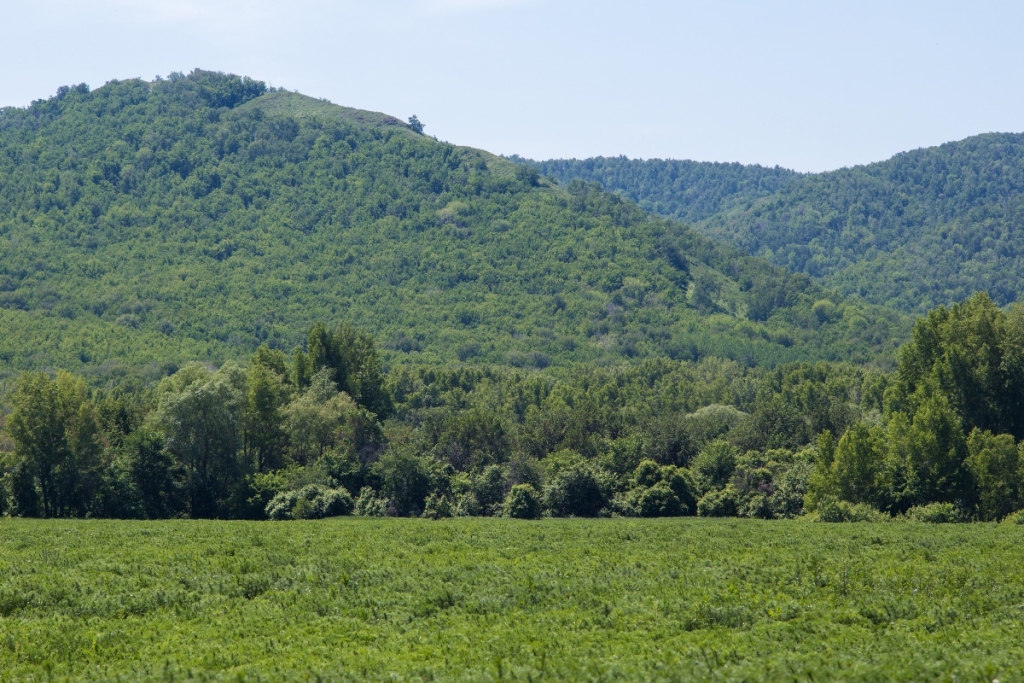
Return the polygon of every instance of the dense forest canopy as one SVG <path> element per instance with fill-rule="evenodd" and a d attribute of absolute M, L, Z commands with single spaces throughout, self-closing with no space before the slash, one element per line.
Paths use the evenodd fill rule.
<path fill-rule="evenodd" d="M 510 160 L 534 166 L 540 174 L 566 184 L 576 179 L 599 184 L 607 190 L 628 198 L 647 211 L 688 223 L 696 223 L 736 206 L 745 206 L 758 199 L 770 196 L 789 186 L 800 177 L 800 173 L 778 167 L 771 168 L 755 165 L 663 159 L 630 159 L 624 156 L 536 161 L 511 155 Z"/>
<path fill-rule="evenodd" d="M 711 357 L 697 362 L 657 359 L 615 369 L 582 366 L 560 373 L 477 367 L 404 366 L 383 375 L 369 337 L 349 327 L 310 329 L 306 349 L 291 357 L 263 345 L 243 366 L 230 361 L 216 370 L 190 363 L 152 388 L 134 392 L 90 390 L 82 379 L 65 372 L 22 374 L 10 399 L 0 501 L 6 513 L 25 516 L 203 517 L 284 518 L 348 513 L 439 516 L 509 514 L 513 516 L 622 514 L 652 516 L 695 514 L 707 494 L 714 503 L 704 514 L 745 514 L 751 505 L 786 516 L 799 515 L 811 461 L 807 448 L 821 431 L 841 433 L 864 413 L 880 408 L 886 376 L 850 365 L 795 363 L 770 372 Z M 759 477 L 778 475 L 786 494 L 762 501 Z M 750 475 L 741 497 L 719 500 L 738 470 Z"/>
<path fill-rule="evenodd" d="M 70 373 L 27 372 L 19 378 L 6 421 L 7 445 L 0 452 L 0 506 L 6 514 L 26 516 L 199 517 L 295 519 L 347 514 L 439 517 L 489 515 L 531 518 L 542 516 L 738 516 L 770 519 L 798 517 L 810 511 L 826 522 L 903 515 L 935 521 L 998 520 L 1024 508 L 1024 425 L 1020 418 L 1024 381 L 1024 307 L 1003 312 L 983 293 L 955 307 L 938 309 L 919 321 L 892 374 L 841 363 L 793 363 L 766 370 L 712 357 L 695 361 L 654 359 L 615 368 L 577 366 L 559 373 L 479 367 L 402 366 L 384 374 L 371 338 L 354 328 L 315 325 L 294 357 L 262 345 L 244 366 L 231 361 L 216 369 L 189 364 L 151 388 L 133 392 L 92 390 Z"/>
<path fill-rule="evenodd" d="M 886 360 L 909 329 L 906 318 L 834 295 L 807 280 L 704 238 L 679 223 L 651 218 L 635 205 L 580 181 L 561 188 L 521 166 L 481 151 L 435 141 L 391 116 L 349 109 L 287 91 L 270 91 L 260 81 L 200 71 L 157 81 L 121 80 L 91 91 L 85 86 L 64 88 L 54 97 L 0 113 L 0 364 L 8 371 L 55 367 L 82 372 L 91 381 L 139 369 L 153 381 L 192 360 L 244 360 L 261 344 L 291 352 L 316 320 L 343 320 L 371 333 L 379 343 L 382 364 L 466 362 L 532 368 L 587 362 L 618 363 L 665 356 L 684 360 L 716 355 L 766 367 L 801 359 Z"/>
<path fill-rule="evenodd" d="M 818 174 L 800 174 L 755 166 L 619 158 L 533 162 L 540 172 L 564 183 L 577 179 L 596 182 L 635 201 L 646 210 L 692 222 L 698 231 L 811 277 L 845 295 L 856 294 L 875 303 L 919 313 L 938 305 L 956 303 L 979 291 L 986 291 L 1000 306 L 1021 299 L 1024 287 L 1018 275 L 1024 268 L 1024 233 L 1020 229 L 1024 208 L 1024 134 L 985 134 L 934 147 L 903 153 L 883 162 Z"/>

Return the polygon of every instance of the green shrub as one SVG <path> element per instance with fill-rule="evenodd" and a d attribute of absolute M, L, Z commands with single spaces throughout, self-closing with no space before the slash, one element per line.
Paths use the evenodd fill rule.
<path fill-rule="evenodd" d="M 544 506 L 556 516 L 595 517 L 608 504 L 609 500 L 604 483 L 589 463 L 579 463 L 569 468 L 558 472 L 544 489 Z"/>
<path fill-rule="evenodd" d="M 832 496 L 825 496 L 817 505 L 817 521 L 829 523 L 860 522 L 874 522 L 887 521 L 889 517 L 866 504 L 852 504 L 848 502 L 839 500 Z"/>
<path fill-rule="evenodd" d="M 459 517 L 477 516 L 483 514 L 483 508 L 480 504 L 476 496 L 473 492 L 469 492 L 456 496 L 453 503 L 452 516 Z"/>
<path fill-rule="evenodd" d="M 697 503 L 697 515 L 704 517 L 725 517 L 736 516 L 738 509 L 738 498 L 736 489 L 730 484 L 721 489 L 713 489 L 705 494 Z"/>
<path fill-rule="evenodd" d="M 297 498 L 295 491 L 284 491 L 275 495 L 266 505 L 265 512 L 268 518 L 274 520 L 280 520 L 291 519 L 292 510 L 296 502 Z"/>
<path fill-rule="evenodd" d="M 951 503 L 933 503 L 925 505 L 912 507 L 907 513 L 907 517 L 914 521 L 937 524 L 942 523 L 953 523 L 962 521 L 962 516 L 957 508 Z"/>
<path fill-rule="evenodd" d="M 724 488 L 736 469 L 737 457 L 736 449 L 726 441 L 718 440 L 710 443 L 696 456 L 691 466 L 692 472 L 701 492 L 705 493 L 712 489 Z"/>
<path fill-rule="evenodd" d="M 41 506 L 31 467 L 27 463 L 21 462 L 14 465 L 6 475 L 3 488 L 5 493 L 6 503 L 4 513 L 12 516 L 33 517 L 41 515 Z"/>
<path fill-rule="evenodd" d="M 505 469 L 500 465 L 491 465 L 486 467 L 477 475 L 472 478 L 471 490 L 480 506 L 484 514 L 499 514 L 506 495 L 505 488 Z"/>
<path fill-rule="evenodd" d="M 738 516 L 763 519 L 773 519 L 777 516 L 772 497 L 765 493 L 756 493 L 748 496 L 739 504 L 737 511 Z"/>
<path fill-rule="evenodd" d="M 813 470 L 813 463 L 806 461 L 798 461 L 774 478 L 774 490 L 771 497 L 772 506 L 776 517 L 781 518 L 791 518 L 804 514 L 804 498 L 807 492 L 809 478 Z"/>
<path fill-rule="evenodd" d="M 646 459 L 641 461 L 635 469 L 631 478 L 631 483 L 634 488 L 641 487 L 650 487 L 655 485 L 661 481 L 661 468 L 656 462 L 650 459 Z"/>
<path fill-rule="evenodd" d="M 630 479 L 632 487 L 628 492 L 617 497 L 614 506 L 618 512 L 628 516 L 655 517 L 676 516 L 694 513 L 696 508 L 695 485 L 688 470 L 670 465 L 660 466 L 653 460 L 645 459 L 639 463 Z"/>
<path fill-rule="evenodd" d="M 1019 510 L 1009 514 L 1001 520 L 1001 523 L 1016 525 L 1024 525 L 1024 510 Z"/>
<path fill-rule="evenodd" d="M 433 460 L 418 456 L 412 449 L 391 447 L 371 467 L 371 472 L 380 482 L 380 494 L 387 499 L 388 503 L 385 509 L 393 509 L 395 514 L 403 516 L 410 515 L 418 516 L 422 512 L 426 498 L 431 493 L 432 473 L 430 467 Z"/>
<path fill-rule="evenodd" d="M 348 491 L 342 487 L 334 489 L 316 484 L 311 484 L 297 490 L 284 491 L 274 496 L 264 510 L 269 518 L 275 520 L 300 519 L 317 519 L 350 514 L 354 506 L 352 498 Z"/>
<path fill-rule="evenodd" d="M 641 490 L 636 499 L 635 508 L 638 515 L 642 517 L 667 517 L 680 515 L 684 509 L 679 499 L 668 485 L 664 482 L 660 482 L 652 486 Z"/>
<path fill-rule="evenodd" d="M 536 489 L 531 484 L 517 484 L 511 488 L 504 504 L 504 516 L 519 519 L 538 519 L 541 515 L 541 504 L 540 497 Z"/>
<path fill-rule="evenodd" d="M 453 516 L 454 512 L 454 506 L 451 500 L 447 494 L 432 493 L 427 497 L 422 515 L 424 518 L 435 519 L 448 518 Z"/>
<path fill-rule="evenodd" d="M 698 499 L 696 482 L 688 469 L 680 467 L 664 466 L 661 470 L 661 479 L 672 491 L 680 502 L 680 514 L 696 515 L 696 508 Z"/>
<path fill-rule="evenodd" d="M 639 434 L 633 434 L 608 441 L 608 450 L 601 458 L 602 464 L 605 468 L 619 476 L 624 476 L 636 471 L 639 465 L 648 460 L 644 460 L 645 445 L 644 440 Z M 658 466 L 653 460 L 649 461 Z"/>
<path fill-rule="evenodd" d="M 356 500 L 354 508 L 356 514 L 363 516 L 378 517 L 382 517 L 387 515 L 391 505 L 389 500 L 379 495 L 370 487 L 366 486 L 361 489 L 360 494 Z"/>

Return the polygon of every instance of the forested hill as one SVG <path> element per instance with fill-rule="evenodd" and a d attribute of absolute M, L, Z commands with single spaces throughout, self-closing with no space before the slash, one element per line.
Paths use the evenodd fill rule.
<path fill-rule="evenodd" d="M 316 320 L 345 321 L 374 333 L 388 363 L 465 361 L 539 367 L 585 361 L 614 362 L 663 354 L 682 359 L 714 354 L 769 366 L 788 360 L 822 358 L 873 360 L 890 352 L 908 329 L 904 318 L 828 294 L 807 280 L 715 243 L 677 223 L 649 217 L 633 204 L 580 182 L 559 188 L 530 170 L 482 151 L 442 143 L 389 116 L 349 109 L 293 93 L 269 90 L 259 81 L 198 71 L 154 82 L 117 80 L 93 91 L 84 86 L 63 88 L 52 98 L 0 112 L 0 360 L 6 370 L 58 367 L 94 374 L 146 367 L 157 374 L 186 360 L 245 358 L 260 344 L 291 350 Z"/>
<path fill-rule="evenodd" d="M 754 165 L 663 159 L 640 160 L 624 157 L 596 157 L 585 159 L 535 161 L 513 156 L 509 160 L 534 165 L 540 174 L 566 185 L 574 179 L 597 183 L 607 190 L 629 198 L 647 211 L 685 222 L 697 222 L 737 205 L 746 207 L 754 200 L 769 196 L 785 188 L 801 175 L 796 172 L 778 167 L 772 168 Z"/>
<path fill-rule="evenodd" d="M 605 188 L 633 198 L 645 209 L 693 222 L 700 232 L 807 275 L 845 294 L 858 294 L 873 302 L 920 313 L 934 306 L 961 300 L 978 290 L 986 290 L 999 305 L 1024 298 L 1024 233 L 1020 229 L 1024 216 L 1024 134 L 989 134 L 901 154 L 883 162 L 825 173 L 802 175 L 754 166 L 651 160 L 605 159 L 539 162 L 537 168 L 564 183 L 574 178 L 599 181 Z"/>

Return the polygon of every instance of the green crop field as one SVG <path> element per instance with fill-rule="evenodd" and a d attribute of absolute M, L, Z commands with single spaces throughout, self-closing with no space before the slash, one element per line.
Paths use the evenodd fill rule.
<path fill-rule="evenodd" d="M 705 519 L 520 521 L 492 519 L 427 520 L 347 518 L 312 522 L 146 522 L 3 520 L 0 524 L 0 680 L 73 681 L 594 680 L 963 681 L 1022 680 L 1024 673 L 1024 568 L 1020 551 L 1024 528 L 1016 525 L 820 524 L 803 521 L 710 520 Z"/>

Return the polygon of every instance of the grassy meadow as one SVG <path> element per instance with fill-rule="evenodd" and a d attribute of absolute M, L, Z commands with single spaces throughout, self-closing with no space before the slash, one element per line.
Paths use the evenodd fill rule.
<path fill-rule="evenodd" d="M 819 524 L 803 521 L 676 519 L 547 520 L 536 522 L 494 519 L 445 520 L 343 518 L 311 522 L 117 521 L 0 520 L 0 681 L 181 681 L 516 680 L 523 681 L 674 680 L 757 681 L 1007 681 L 1024 679 L 1024 527 L 1015 525 Z"/>

